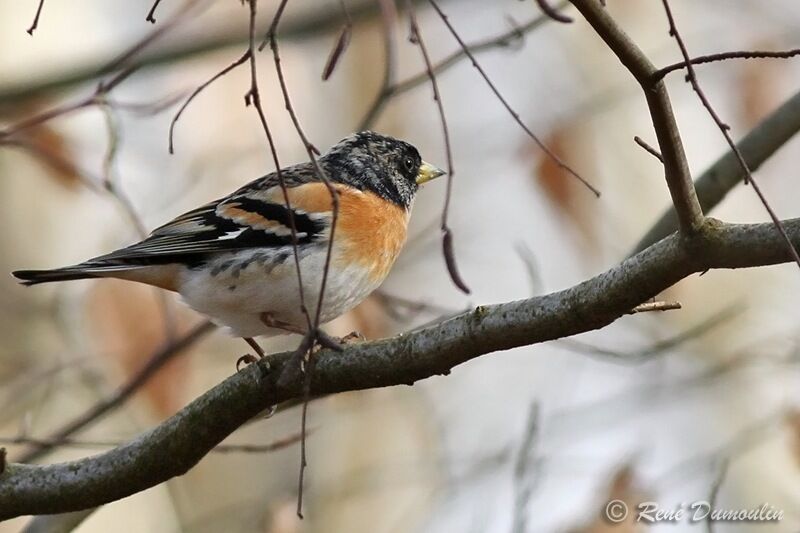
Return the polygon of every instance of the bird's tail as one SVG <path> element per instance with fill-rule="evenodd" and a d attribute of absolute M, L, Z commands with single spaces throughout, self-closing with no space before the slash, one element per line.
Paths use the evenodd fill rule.
<path fill-rule="evenodd" d="M 106 277 L 115 272 L 123 270 L 128 270 L 132 267 L 118 264 L 107 264 L 86 262 L 76 265 L 56 269 L 46 270 L 21 270 L 12 272 L 12 275 L 18 279 L 23 285 L 27 286 L 44 283 L 93 278 Z"/>

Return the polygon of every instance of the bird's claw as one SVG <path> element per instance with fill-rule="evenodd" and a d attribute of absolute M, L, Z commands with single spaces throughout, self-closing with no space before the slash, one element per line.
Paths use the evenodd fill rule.
<path fill-rule="evenodd" d="M 238 358 L 236 362 L 236 369 L 238 373 L 241 369 L 241 365 L 248 366 L 251 364 L 256 363 L 259 359 L 251 354 L 245 354 Z"/>

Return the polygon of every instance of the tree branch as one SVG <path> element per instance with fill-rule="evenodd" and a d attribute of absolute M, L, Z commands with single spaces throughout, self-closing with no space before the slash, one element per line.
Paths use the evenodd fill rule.
<path fill-rule="evenodd" d="M 754 172 L 780 148 L 800 131 L 800 90 L 765 118 L 736 144 L 750 170 Z M 695 181 L 695 187 L 702 210 L 707 213 L 716 206 L 727 194 L 732 189 L 743 180 L 745 173 L 734 152 L 727 151 Z M 678 220 L 676 214 L 672 209 L 668 209 L 640 241 L 636 246 L 633 253 L 637 253 L 678 229 Z"/>
<path fill-rule="evenodd" d="M 741 268 L 781 263 L 791 260 L 783 241 L 773 224 L 727 224 L 708 218 L 692 237 L 674 234 L 607 271 L 566 290 L 526 300 L 481 307 L 425 329 L 384 340 L 348 346 L 344 352 L 320 351 L 310 385 L 314 395 L 407 384 L 438 374 L 446 374 L 457 365 L 484 354 L 542 342 L 601 328 L 685 277 L 712 268 Z M 108 503 L 151 487 L 187 471 L 222 440 L 276 399 L 281 402 L 303 396 L 303 375 L 291 380 L 278 380 L 292 353 L 270 355 L 271 371 L 262 363 L 253 364 L 211 389 L 168 420 L 129 443 L 102 454 L 70 462 L 43 466 L 9 464 L 0 478 L 0 520 L 22 515 L 69 512 Z M 794 245 L 800 244 L 800 219 L 784 221 Z"/>
<path fill-rule="evenodd" d="M 684 150 L 665 84 L 662 80 L 654 81 L 656 68 L 638 47 L 618 25 L 597 0 L 571 0 L 572 4 L 576 7 L 639 83 L 644 92 L 651 115 L 661 154 L 664 160 L 665 177 L 675 209 L 681 230 L 691 233 L 698 230 L 703 225 L 703 213 L 697 198 Z"/>
<path fill-rule="evenodd" d="M 110 74 L 109 64 L 118 56 L 111 54 L 83 67 L 71 67 L 69 71 L 59 72 L 33 82 L 26 80 L 20 83 L 3 83 L 0 87 L 0 106 L 16 104 L 69 88 L 75 85 Z M 140 54 L 136 62 L 137 67 L 142 68 L 154 67 L 172 63 L 226 47 L 247 45 L 249 37 L 246 31 L 237 31 L 228 33 L 212 35 L 205 39 L 192 39 L 173 45 L 169 45 Z M 281 39 L 301 39 L 338 28 L 341 22 L 339 7 L 326 6 L 310 11 L 307 16 L 287 20 L 283 26 L 280 35 Z M 366 1 L 348 3 L 348 10 L 355 24 L 377 15 L 378 7 L 373 1 Z M 411 0 L 417 3 L 421 0 Z"/>

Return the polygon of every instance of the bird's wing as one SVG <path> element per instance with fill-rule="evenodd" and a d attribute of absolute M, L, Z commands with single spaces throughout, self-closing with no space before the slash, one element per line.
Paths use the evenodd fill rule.
<path fill-rule="evenodd" d="M 283 190 L 275 173 L 249 183 L 227 197 L 207 204 L 186 213 L 153 231 L 149 237 L 138 243 L 92 260 L 90 262 L 157 263 L 186 260 L 187 256 L 256 247 L 283 247 L 292 245 L 292 218 L 296 231 L 298 245 L 311 243 L 323 237 L 330 224 L 330 208 L 325 206 L 325 202 L 317 202 L 315 208 L 304 198 L 321 193 L 325 186 L 316 180 L 310 165 L 306 164 L 288 168 L 282 171 L 285 185 L 290 193 L 291 210 L 287 208 Z"/>

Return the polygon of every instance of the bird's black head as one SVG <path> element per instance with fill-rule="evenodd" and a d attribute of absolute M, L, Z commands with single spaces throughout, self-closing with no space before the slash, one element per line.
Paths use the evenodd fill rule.
<path fill-rule="evenodd" d="M 358 188 L 360 190 L 368 190 L 407 209 L 411 206 L 419 185 L 444 174 L 441 170 L 423 161 L 415 147 L 403 141 L 369 131 L 365 131 L 348 136 L 330 149 L 320 160 L 331 180 Z"/>

